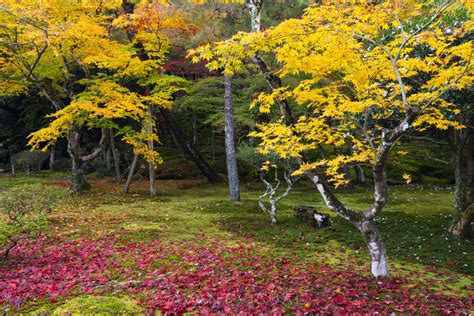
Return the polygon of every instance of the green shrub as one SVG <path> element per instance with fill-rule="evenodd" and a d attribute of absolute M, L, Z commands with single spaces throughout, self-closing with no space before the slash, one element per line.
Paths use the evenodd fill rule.
<path fill-rule="evenodd" d="M 75 298 L 54 310 L 53 315 L 73 315 L 71 316 L 80 315 L 133 315 L 145 315 L 144 311 L 133 301 L 128 299 L 111 297 L 89 296 L 84 297 Z"/>
<path fill-rule="evenodd" d="M 65 195 L 65 190 L 55 189 L 38 184 L 30 184 L 14 187 L 5 193 L 0 200 L 0 245 L 4 250 L 4 256 L 7 258 L 11 249 L 25 238 L 36 238 L 47 228 L 48 224 L 47 216 L 55 206 L 56 202 Z"/>
<path fill-rule="evenodd" d="M 51 166 L 54 171 L 67 171 L 71 169 L 72 164 L 71 159 L 65 158 L 58 158 L 60 159 L 56 159 Z"/>
<path fill-rule="evenodd" d="M 94 168 L 95 172 L 96 178 L 100 179 L 110 175 L 110 170 L 107 169 L 106 163 L 102 160 L 97 159 L 92 162 L 92 167 Z"/>

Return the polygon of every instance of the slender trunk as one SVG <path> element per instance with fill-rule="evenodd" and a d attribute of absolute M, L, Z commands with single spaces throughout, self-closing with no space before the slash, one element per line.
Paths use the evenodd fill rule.
<path fill-rule="evenodd" d="M 129 170 L 128 176 L 125 183 L 124 188 L 124 193 L 129 193 L 130 186 L 132 181 L 133 177 L 136 167 L 138 160 L 138 154 L 134 154 L 134 156 L 131 164 Z"/>
<path fill-rule="evenodd" d="M 215 183 L 221 181 L 214 169 L 212 169 L 202 155 L 192 143 L 186 138 L 182 129 L 180 125 L 176 121 L 169 110 L 165 108 L 160 107 L 159 110 L 165 122 L 170 129 L 178 146 L 185 155 L 194 162 L 199 169 L 207 178 L 210 182 Z"/>
<path fill-rule="evenodd" d="M 10 243 L 5 250 L 4 254 L 4 258 L 7 259 L 9 258 L 10 251 L 15 247 L 17 246 L 18 242 L 18 240 L 14 239 L 9 239 Z"/>
<path fill-rule="evenodd" d="M 230 197 L 231 202 L 235 202 L 240 201 L 240 195 L 238 173 L 237 163 L 235 151 L 234 134 L 233 100 L 232 97 L 232 84 L 231 79 L 229 75 L 225 75 L 225 103 L 225 136 L 226 156 L 226 160 L 228 176 L 229 191 Z"/>
<path fill-rule="evenodd" d="M 211 141 L 212 155 L 212 159 L 214 163 L 216 159 L 215 158 L 215 151 L 214 136 L 215 138 L 214 134 L 214 130 L 212 126 L 211 133 Z"/>
<path fill-rule="evenodd" d="M 361 185 L 365 185 L 366 184 L 366 180 L 365 176 L 364 171 L 360 165 L 359 164 L 355 164 L 357 165 L 354 165 L 355 173 L 356 171 L 357 184 Z"/>
<path fill-rule="evenodd" d="M 472 219 L 474 212 L 474 135 L 467 133 L 463 136 L 469 138 L 464 140 L 461 133 L 457 134 L 455 158 L 455 206 L 453 214 L 453 221 L 449 230 L 449 232 L 452 236 L 463 239 L 472 239 Z"/>
<path fill-rule="evenodd" d="M 52 170 L 55 162 L 55 158 L 56 154 L 55 146 L 51 146 L 50 150 L 49 165 L 49 169 Z"/>
<path fill-rule="evenodd" d="M 16 168 L 15 163 L 13 160 L 11 163 L 11 172 L 14 177 L 16 173 Z"/>
<path fill-rule="evenodd" d="M 234 133 L 234 124 L 233 101 L 232 80 L 229 75 L 224 75 L 224 103 L 225 125 L 225 137 L 226 159 L 227 172 L 228 178 L 229 194 L 231 203 L 240 201 L 240 192 L 239 185 L 238 170 L 235 150 Z M 234 27 L 234 18 L 233 13 L 229 7 L 226 8 L 226 31 L 228 39 L 232 36 Z"/>
<path fill-rule="evenodd" d="M 192 123 L 193 135 L 193 145 L 196 146 L 197 142 L 197 121 L 195 117 L 194 116 L 191 122 Z"/>
<path fill-rule="evenodd" d="M 110 144 L 104 152 L 105 154 L 105 161 L 106 169 L 109 173 L 112 169 L 112 156 L 111 149 Z"/>
<path fill-rule="evenodd" d="M 347 185 L 344 187 L 348 188 L 352 188 L 354 187 L 354 183 L 351 181 L 349 165 L 348 167 L 347 165 L 342 167 L 342 171 L 344 175 L 344 180 L 347 181 Z"/>
<path fill-rule="evenodd" d="M 114 162 L 115 172 L 116 182 L 119 183 L 121 182 L 120 158 L 120 154 L 115 144 L 115 137 L 113 129 L 109 129 L 109 143 L 111 148 L 113 160 Z"/>
<path fill-rule="evenodd" d="M 154 164 L 149 162 L 148 164 L 149 176 L 149 187 L 150 193 L 152 196 L 156 195 L 156 171 L 154 167 Z M 151 135 L 154 131 L 153 130 L 153 110 L 151 104 L 148 104 L 148 113 L 147 132 Z M 154 151 L 154 142 L 152 138 L 151 137 L 148 141 L 148 147 L 150 151 Z"/>

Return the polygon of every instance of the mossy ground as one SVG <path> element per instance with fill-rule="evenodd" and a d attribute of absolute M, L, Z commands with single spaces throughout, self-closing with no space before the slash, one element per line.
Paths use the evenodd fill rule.
<path fill-rule="evenodd" d="M 156 239 L 177 241 L 181 240 L 206 245 L 218 240 L 230 244 L 241 242 L 252 244 L 260 253 L 270 256 L 286 255 L 296 262 L 305 260 L 332 265 L 357 265 L 368 266 L 368 253 L 359 232 L 346 222 L 327 210 L 322 200 L 311 186 L 303 183 L 291 193 L 289 197 L 281 202 L 278 216 L 279 224 L 273 227 L 269 223 L 269 218 L 260 212 L 255 199 L 262 189 L 258 184 L 248 185 L 242 188 L 242 203 L 232 204 L 227 201 L 227 185 L 212 185 L 200 180 L 168 180 L 158 181 L 158 194 L 154 198 L 148 195 L 146 181 L 133 182 L 131 194 L 125 195 L 121 193 L 122 188 L 110 178 L 99 180 L 91 178 L 92 189 L 81 196 L 73 196 L 52 215 L 52 226 L 57 228 L 66 238 L 77 238 L 81 236 L 97 237 L 125 229 L 127 239 L 145 241 Z M 390 186 L 390 199 L 386 208 L 377 220 L 384 237 L 389 256 L 391 273 L 395 275 L 416 275 L 419 281 L 426 281 L 427 286 L 450 295 L 463 295 L 474 288 L 474 243 L 456 240 L 445 235 L 445 229 L 449 226 L 453 197 L 450 187 L 404 186 Z M 311 205 L 331 214 L 333 222 L 332 227 L 316 230 L 294 219 L 292 208 L 298 204 Z M 64 174 L 41 173 L 31 176 L 0 176 L 0 194 L 10 187 L 24 183 L 39 182 L 47 184 L 67 186 Z M 354 188 L 337 191 L 342 200 L 355 209 L 363 209 L 371 203 L 371 187 Z"/>

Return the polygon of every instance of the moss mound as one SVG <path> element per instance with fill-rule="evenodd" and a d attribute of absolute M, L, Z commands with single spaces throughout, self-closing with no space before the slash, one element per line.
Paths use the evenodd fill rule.
<path fill-rule="evenodd" d="M 104 315 L 102 316 L 111 315 L 144 315 L 144 312 L 134 301 L 122 298 L 94 296 L 87 296 L 70 300 L 63 305 L 57 308 L 53 313 L 53 315 Z"/>

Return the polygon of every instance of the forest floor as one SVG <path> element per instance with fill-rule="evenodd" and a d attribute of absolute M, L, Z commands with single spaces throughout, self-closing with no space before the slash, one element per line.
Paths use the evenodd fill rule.
<path fill-rule="evenodd" d="M 339 314 L 359 312 L 404 313 L 474 313 L 474 243 L 456 240 L 446 236 L 444 232 L 449 223 L 453 196 L 449 188 L 411 185 L 390 187 L 390 201 L 377 221 L 383 234 L 389 256 L 391 276 L 389 280 L 372 280 L 369 276 L 368 252 L 359 233 L 350 225 L 327 210 L 319 196 L 311 186 L 302 185 L 281 202 L 278 216 L 279 224 L 271 227 L 268 217 L 259 210 L 256 200 L 262 189 L 257 183 L 242 188 L 242 202 L 235 205 L 227 202 L 227 185 L 212 185 L 199 180 L 158 180 L 158 195 L 152 198 L 146 193 L 147 181 L 134 181 L 131 194 L 122 195 L 122 188 L 110 178 L 91 179 L 92 189 L 80 197 L 72 196 L 51 215 L 51 228 L 40 240 L 26 242 L 12 251 L 12 258 L 0 263 L 0 312 L 48 313 L 71 298 L 89 295 L 124 297 L 134 300 L 149 314 L 160 312 L 267 313 L 306 313 Z M 294 218 L 293 207 L 299 204 L 311 205 L 332 215 L 332 226 L 317 230 Z M 8 188 L 25 183 L 37 182 L 57 186 L 67 186 L 65 178 L 58 174 L 40 173 L 31 177 L 0 175 L 0 194 L 7 194 Z M 355 209 L 362 209 L 371 203 L 371 189 L 363 188 L 338 190 L 342 200 Z"/>

